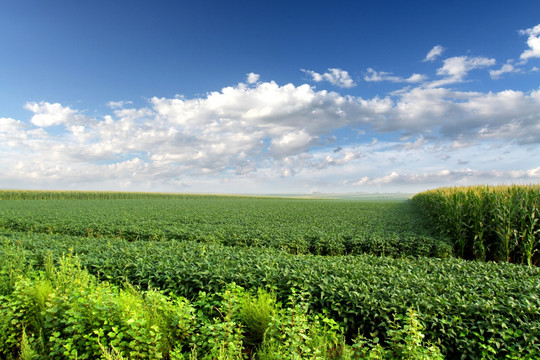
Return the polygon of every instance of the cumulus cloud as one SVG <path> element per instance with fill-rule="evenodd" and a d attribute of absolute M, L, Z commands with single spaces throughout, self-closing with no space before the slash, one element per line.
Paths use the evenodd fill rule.
<path fill-rule="evenodd" d="M 25 126 L 23 122 L 10 118 L 4 118 L 0 117 L 0 136 L 7 136 L 10 134 L 17 134 L 22 130 L 26 127 Z"/>
<path fill-rule="evenodd" d="M 315 138 L 302 129 L 301 130 L 290 132 L 285 134 L 277 139 L 273 139 L 269 150 L 278 156 L 288 155 L 292 155 L 306 151 L 312 143 Z"/>
<path fill-rule="evenodd" d="M 433 135 L 442 136 L 447 139 L 462 142 L 466 139 L 476 139 L 490 135 L 498 140 L 522 143 L 540 143 L 540 135 L 538 125 L 540 121 L 540 91 L 536 90 L 528 93 L 508 90 L 495 93 L 464 92 L 454 91 L 443 88 L 416 88 L 401 94 L 401 98 L 387 114 L 387 121 L 378 123 L 381 130 L 392 131 L 401 131 L 406 134 L 416 134 L 427 131 Z"/>
<path fill-rule="evenodd" d="M 493 179 L 497 176 L 507 179 L 533 179 L 537 170 L 512 164 L 527 158 L 529 162 L 540 161 L 536 154 L 540 141 L 540 91 L 467 92 L 429 86 L 408 87 L 385 97 L 366 98 L 340 95 L 336 92 L 316 89 L 306 84 L 298 85 L 259 81 L 259 77 L 248 74 L 249 87 L 242 83 L 190 99 L 179 96 L 171 98 L 150 98 L 146 106 L 138 107 L 127 101 L 109 103 L 111 113 L 98 119 L 86 117 L 81 111 L 56 103 L 30 101 L 25 107 L 33 113 L 29 122 L 0 117 L 0 163 L 4 170 L 0 178 L 3 184 L 17 184 L 22 182 L 86 184 L 90 182 L 139 186 L 157 182 L 171 186 L 202 186 L 214 179 L 224 186 L 241 178 L 244 186 L 252 179 L 254 188 L 258 182 L 288 184 L 295 178 L 298 184 L 335 183 L 337 178 L 346 186 L 378 187 L 387 184 L 427 183 L 441 179 Z M 463 80 L 471 69 L 490 66 L 492 59 L 463 57 L 443 64 L 442 76 Z M 459 167 L 466 161 L 471 170 L 480 163 L 502 164 L 501 159 L 509 159 L 505 169 L 498 173 L 480 169 L 468 171 L 447 167 L 452 162 Z M 373 71 L 370 75 L 382 78 L 395 75 Z M 496 152 L 499 156 L 496 160 L 482 157 Z M 479 148 L 480 144 L 491 144 L 492 148 Z M 420 170 L 411 173 L 411 163 Z M 468 157 L 472 148 L 477 151 L 473 157 Z M 387 141 L 388 135 L 399 140 Z"/>
<path fill-rule="evenodd" d="M 424 59 L 425 63 L 427 61 L 433 61 L 443 53 L 444 49 L 441 45 L 436 45 L 430 50 Z"/>
<path fill-rule="evenodd" d="M 247 80 L 248 84 L 253 84 L 257 82 L 259 80 L 260 76 L 259 74 L 256 74 L 252 72 L 247 74 Z"/>
<path fill-rule="evenodd" d="M 41 102 L 38 103 L 34 102 L 28 102 L 24 107 L 34 113 L 30 121 L 35 125 L 41 127 L 47 127 L 57 125 L 70 123 L 76 120 L 78 112 L 68 107 L 65 107 L 58 103 Z"/>
<path fill-rule="evenodd" d="M 492 66 L 496 63 L 495 59 L 483 57 L 477 57 L 459 56 L 445 59 L 442 67 L 437 70 L 437 74 L 444 77 L 443 79 L 436 81 L 431 84 L 432 87 L 436 87 L 464 81 L 469 72 L 473 70 Z"/>
<path fill-rule="evenodd" d="M 307 85 L 295 86 L 291 84 L 280 86 L 274 82 L 258 83 L 253 89 L 237 86 L 210 93 L 205 97 L 191 99 L 171 98 L 151 98 L 148 107 L 115 109 L 112 115 L 105 116 L 101 119 L 74 124 L 69 118 L 79 113 L 58 104 L 52 107 L 60 114 L 68 113 L 58 121 L 31 121 L 36 125 L 57 123 L 65 125 L 65 135 L 56 143 L 44 143 L 45 133 L 37 133 L 35 129 L 25 129 L 22 122 L 11 119 L 2 119 L 4 129 L 11 129 L 11 138 L 20 133 L 35 147 L 40 144 L 54 155 L 82 161 L 99 160 L 125 155 L 135 156 L 164 165 L 176 164 L 195 172 L 203 168 L 207 172 L 219 172 L 245 166 L 247 160 L 258 163 L 269 158 L 279 159 L 307 152 L 316 147 L 326 146 L 323 139 L 337 129 L 349 127 L 358 129 L 358 136 L 362 136 L 365 126 L 379 133 L 398 133 L 408 137 L 416 135 L 418 140 L 410 144 L 405 139 L 402 145 L 409 148 L 422 145 L 428 137 L 462 144 L 481 139 L 485 139 L 526 144 L 540 144 L 540 91 L 522 92 L 509 90 L 496 93 L 462 92 L 441 88 L 413 88 L 400 93 L 396 98 L 378 98 L 366 99 L 340 95 L 334 92 L 318 91 Z M 36 105 L 48 108 L 44 102 Z"/>
<path fill-rule="evenodd" d="M 520 34 L 528 36 L 527 44 L 530 48 L 526 50 L 519 56 L 522 60 L 526 61 L 531 58 L 540 58 L 540 24 L 532 28 L 527 29 L 518 31 Z"/>
<path fill-rule="evenodd" d="M 322 74 L 316 72 L 311 70 L 306 70 L 302 69 L 302 71 L 311 76 L 311 79 L 316 82 L 320 82 L 325 81 L 329 82 L 334 85 L 343 88 L 351 88 L 356 86 L 356 84 L 350 76 L 347 71 L 337 68 L 329 68 L 327 72 Z"/>
<path fill-rule="evenodd" d="M 364 80 L 368 82 L 374 82 L 387 81 L 399 83 L 419 83 L 424 81 L 428 78 L 424 75 L 418 74 L 415 73 L 408 78 L 403 78 L 398 76 L 394 76 L 391 72 L 378 72 L 371 68 L 367 68 L 367 73 L 364 77 Z"/>
<path fill-rule="evenodd" d="M 308 151 L 310 147 L 323 143 L 321 137 L 330 133 L 335 127 L 345 126 L 357 120 L 355 110 L 359 103 L 333 92 L 317 91 L 307 85 L 295 86 L 291 84 L 280 86 L 272 81 L 247 88 L 241 85 L 225 88 L 218 92 L 213 92 L 204 97 L 191 99 L 177 98 L 151 98 L 148 107 L 138 108 L 125 108 L 129 103 L 115 104 L 113 113 L 98 120 L 74 123 L 69 117 L 78 117 L 78 112 L 59 104 L 52 106 L 44 102 L 29 107 L 32 111 L 49 110 L 47 114 L 68 114 L 54 124 L 63 124 L 65 131 L 61 138 L 38 142 L 36 138 L 28 140 L 27 147 L 46 153 L 51 160 L 77 163 L 110 161 L 116 164 L 117 158 L 134 157 L 159 168 L 173 168 L 184 174 L 219 174 L 233 169 L 239 175 L 258 170 L 256 165 L 267 160 L 276 161 Z M 376 112 L 377 102 L 365 103 L 367 113 Z M 32 121 L 36 125 L 45 125 L 44 121 Z M 10 127 L 19 124 L 10 120 Z"/>

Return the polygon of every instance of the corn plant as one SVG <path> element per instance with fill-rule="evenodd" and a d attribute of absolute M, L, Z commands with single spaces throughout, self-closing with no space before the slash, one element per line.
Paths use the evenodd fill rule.
<path fill-rule="evenodd" d="M 490 187 L 484 186 L 460 188 L 445 188 L 433 190 L 418 194 L 413 198 L 413 202 L 426 213 L 440 231 L 447 234 L 452 238 L 457 255 L 466 259 L 491 260 L 521 263 L 531 265 L 536 264 L 538 260 L 536 256 L 539 250 L 540 225 L 539 219 L 540 195 L 540 185 L 522 186 L 513 186 Z"/>

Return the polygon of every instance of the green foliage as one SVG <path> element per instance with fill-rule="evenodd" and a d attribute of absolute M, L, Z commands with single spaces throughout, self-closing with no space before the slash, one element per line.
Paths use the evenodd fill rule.
<path fill-rule="evenodd" d="M 458 259 L 397 259 L 364 255 L 334 257 L 289 255 L 275 250 L 251 248 L 232 248 L 216 244 L 171 241 L 151 242 L 129 242 L 118 239 L 95 239 L 33 234 L 19 234 L 11 233 L 11 242 L 20 244 L 32 258 L 42 259 L 47 252 L 52 252 L 57 260 L 70 250 L 78 254 L 81 263 L 100 279 L 122 283 L 126 280 L 141 289 L 158 288 L 166 294 L 173 294 L 194 300 L 195 307 L 209 319 L 224 319 L 216 309 L 221 309 L 221 299 L 214 294 L 223 292 L 228 284 L 233 282 L 246 289 L 254 291 L 259 288 L 272 289 L 278 303 L 287 303 L 293 287 L 306 290 L 305 302 L 313 314 L 327 311 L 327 316 L 336 320 L 344 329 L 349 339 L 358 333 L 366 337 L 377 336 L 384 342 L 395 314 L 404 314 L 410 306 L 421 314 L 427 340 L 435 341 L 443 353 L 450 358 L 465 356 L 473 358 L 480 356 L 483 346 L 492 343 L 501 355 L 512 354 L 519 351 L 533 353 L 540 349 L 540 268 L 503 263 L 470 262 Z M 238 316 L 232 316 L 238 326 L 243 323 Z M 202 291 L 207 294 L 202 298 L 198 295 Z"/>
<path fill-rule="evenodd" d="M 243 348 L 243 336 L 241 324 L 236 321 L 234 317 L 238 311 L 240 298 L 244 290 L 231 283 L 222 293 L 207 294 L 202 291 L 194 305 L 199 306 L 198 319 L 198 330 L 192 338 L 191 346 L 195 354 L 201 354 L 200 359 L 205 360 L 237 360 L 244 359 Z"/>
<path fill-rule="evenodd" d="M 26 331 L 23 327 L 22 340 L 21 338 L 20 348 L 21 350 L 19 356 L 20 360 L 32 360 L 37 358 L 38 356 L 37 354 L 32 347 L 32 345 L 28 339 L 28 337 L 26 333 Z"/>
<path fill-rule="evenodd" d="M 2 237 L 0 245 L 0 270 L 0 295 L 5 295 L 11 293 L 13 290 L 14 285 L 17 279 L 28 271 L 31 266 L 29 253 L 24 248 Z"/>
<path fill-rule="evenodd" d="M 443 235 L 456 240 L 452 243 L 431 234 L 425 217 L 410 202 L 364 202 L 200 196 L 154 197 L 141 194 L 121 195 L 109 194 L 39 194 L 40 198 L 64 196 L 72 200 L 2 200 L 0 219 L 0 358 L 102 358 L 226 359 L 263 358 L 302 359 L 406 358 L 439 357 L 438 348 L 447 358 L 496 359 L 540 356 L 540 269 L 536 267 L 478 261 L 473 263 L 451 258 L 453 252 L 469 259 L 509 261 L 532 265 L 538 262 L 538 195 L 528 189 L 492 190 L 487 188 L 446 194 L 443 198 L 422 195 L 415 200 L 447 215 L 439 217 Z"/>
<path fill-rule="evenodd" d="M 447 257 L 452 255 L 452 250 L 447 241 L 431 233 L 428 225 L 407 201 L 388 201 L 382 202 L 239 197 L 187 196 L 172 198 L 82 200 L 3 200 L 0 212 L 0 227 L 8 230 L 52 234 L 60 234 L 92 238 L 119 238 L 132 241 L 190 240 L 207 243 L 217 243 L 231 246 L 272 248 L 295 254 L 337 255 L 366 253 L 397 257 L 417 257 L 422 256 Z"/>
<path fill-rule="evenodd" d="M 244 343 L 252 348 L 259 346 L 263 342 L 264 336 L 273 318 L 277 314 L 278 306 L 275 294 L 269 292 L 261 288 L 259 288 L 254 296 L 247 293 L 240 297 L 238 310 L 236 315 L 243 327 L 244 339 Z"/>
<path fill-rule="evenodd" d="M 305 294 L 301 294 L 299 300 L 294 292 L 289 299 L 288 306 L 280 310 L 273 315 L 264 336 L 264 340 L 260 346 L 256 357 L 261 360 L 289 359 L 293 360 L 310 359 L 340 359 L 345 345 L 345 340 L 337 323 L 328 317 L 319 315 L 313 317 L 309 313 L 309 305 L 304 298 Z"/>
<path fill-rule="evenodd" d="M 0 354 L 6 356 L 15 354 L 19 348 L 22 357 L 37 353 L 45 355 L 38 358 L 57 359 L 69 358 L 88 359 L 97 358 L 103 354 L 117 354 L 131 359 L 142 358 L 161 358 L 168 355 L 174 345 L 181 348 L 183 344 L 188 345 L 194 321 L 193 308 L 183 299 L 172 300 L 155 291 L 148 291 L 143 294 L 132 289 L 120 290 L 106 283 L 100 283 L 80 266 L 76 258 L 65 257 L 55 266 L 47 265 L 47 270 L 35 276 L 22 277 L 16 282 L 12 293 L 0 298 L 0 307 L 2 318 L 0 340 Z"/>
<path fill-rule="evenodd" d="M 466 259 L 491 260 L 526 264 L 530 266 L 540 263 L 540 185 L 534 186 L 518 186 L 443 188 L 418 194 L 413 197 L 413 203 L 423 210 L 441 232 L 447 234 L 453 241 L 456 254 Z"/>
<path fill-rule="evenodd" d="M 354 346 L 356 354 L 359 358 L 383 360 L 401 359 L 422 360 L 440 360 L 444 359 L 438 347 L 432 343 L 423 341 L 425 336 L 422 332 L 424 328 L 418 319 L 418 315 L 410 307 L 405 316 L 398 314 L 395 318 L 392 329 L 387 330 L 387 348 L 380 345 L 379 338 L 368 340 L 362 337 L 356 339 Z"/>
<path fill-rule="evenodd" d="M 112 347 L 110 350 L 106 348 L 100 343 L 99 343 L 101 351 L 102 358 L 105 360 L 125 360 L 125 358 L 120 354 L 116 348 Z"/>

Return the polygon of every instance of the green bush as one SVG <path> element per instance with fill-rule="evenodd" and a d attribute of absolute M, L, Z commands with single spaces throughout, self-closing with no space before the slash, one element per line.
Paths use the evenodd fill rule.
<path fill-rule="evenodd" d="M 438 347 L 432 343 L 423 341 L 425 336 L 422 332 L 424 328 L 414 310 L 408 308 L 407 315 L 396 315 L 391 329 L 387 330 L 387 348 L 382 347 L 378 337 L 368 340 L 362 337 L 358 338 L 353 346 L 355 350 L 355 355 L 359 358 L 383 360 L 401 359 L 422 360 L 440 360 L 444 359 Z"/>
<path fill-rule="evenodd" d="M 48 359 L 62 359 L 67 358 L 90 359 L 98 358 L 103 353 L 103 349 L 114 349 L 118 354 L 131 358 L 161 358 L 168 355 L 175 346 L 188 345 L 194 320 L 194 309 L 183 299 L 172 300 L 155 291 L 147 291 L 143 294 L 132 289 L 120 290 L 106 283 L 100 283 L 80 266 L 76 258 L 61 258 L 57 266 L 46 263 L 46 270 L 34 276 L 21 277 L 17 280 L 11 293 L 0 297 L 0 313 L 2 317 L 0 336 L 0 354 L 14 356 L 20 347 L 21 352 L 35 351 Z"/>
<path fill-rule="evenodd" d="M 264 339 L 257 351 L 257 359 L 262 360 L 268 360 L 289 359 L 293 360 L 314 359 L 341 359 L 345 346 L 345 339 L 338 324 L 333 320 L 325 316 L 310 316 L 309 311 L 309 304 L 302 301 L 298 303 L 294 295 L 290 299 L 288 306 L 278 311 L 272 318 L 264 335 Z"/>
<path fill-rule="evenodd" d="M 263 342 L 265 334 L 273 318 L 276 314 L 278 305 L 275 295 L 259 287 L 256 294 L 252 296 L 246 293 L 242 296 L 240 296 L 238 310 L 236 315 L 243 327 L 244 339 L 244 343 L 251 348 L 256 348 Z"/>

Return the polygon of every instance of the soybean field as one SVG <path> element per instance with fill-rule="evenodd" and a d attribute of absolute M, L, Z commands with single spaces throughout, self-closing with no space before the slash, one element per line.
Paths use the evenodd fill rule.
<path fill-rule="evenodd" d="M 43 200 L 3 200 L 0 215 L 0 227 L 7 230 L 37 233 L 58 234 L 84 237 L 119 238 L 131 241 L 189 240 L 221 244 L 230 246 L 267 247 L 295 254 L 340 255 L 366 253 L 397 256 L 428 256 L 443 257 L 450 256 L 452 251 L 446 238 L 436 236 L 412 205 L 404 201 L 356 201 L 214 196 L 184 196 L 180 198 L 165 199 Z"/>

